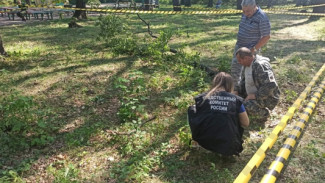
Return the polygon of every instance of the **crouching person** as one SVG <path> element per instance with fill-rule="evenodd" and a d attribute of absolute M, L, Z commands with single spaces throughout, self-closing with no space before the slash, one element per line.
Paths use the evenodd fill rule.
<path fill-rule="evenodd" d="M 195 105 L 189 107 L 188 112 L 189 123 L 192 134 L 192 139 L 196 141 L 199 145 L 208 150 L 228 156 L 233 155 L 238 155 L 243 150 L 242 143 L 243 143 L 242 136 L 244 131 L 243 127 L 249 126 L 249 120 L 243 104 L 243 100 L 242 98 L 231 93 L 233 90 L 234 85 L 232 77 L 226 73 L 222 72 L 217 74 L 213 80 L 212 88 L 209 92 L 201 94 L 195 97 Z"/>
<path fill-rule="evenodd" d="M 249 48 L 243 47 L 237 50 L 236 55 L 239 64 L 240 64 L 244 67 L 242 71 L 241 78 L 238 87 L 235 88 L 235 93 L 245 98 L 244 105 L 246 109 L 249 116 L 259 120 L 266 121 L 270 114 L 269 110 L 273 110 L 278 103 L 280 98 L 280 91 L 268 58 L 253 54 Z"/>

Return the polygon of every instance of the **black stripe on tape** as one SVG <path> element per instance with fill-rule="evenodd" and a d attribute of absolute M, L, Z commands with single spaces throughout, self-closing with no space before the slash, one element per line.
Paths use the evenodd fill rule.
<path fill-rule="evenodd" d="M 300 117 L 299 122 L 305 123 L 308 122 L 304 119 L 301 119 Z"/>
<path fill-rule="evenodd" d="M 312 98 L 320 99 L 319 98 L 321 97 L 319 96 L 314 94 L 313 96 L 312 94 Z"/>
<path fill-rule="evenodd" d="M 287 137 L 292 139 L 295 140 L 297 139 L 297 136 L 291 134 Z"/>
<path fill-rule="evenodd" d="M 286 161 L 283 157 L 277 156 L 275 159 L 275 161 L 280 162 L 284 164 L 285 160 Z"/>
<path fill-rule="evenodd" d="M 269 169 L 266 174 L 268 175 L 272 175 L 277 178 L 278 177 L 280 173 L 275 170 L 271 169 Z"/>
<path fill-rule="evenodd" d="M 282 147 L 282 148 L 289 149 L 291 152 L 292 146 L 288 144 L 284 144 Z"/>
<path fill-rule="evenodd" d="M 305 111 L 301 114 L 305 114 L 309 116 L 311 113 L 310 113 L 306 111 Z"/>
<path fill-rule="evenodd" d="M 312 100 L 309 102 L 312 103 L 316 105 L 317 104 L 316 101 Z"/>
<path fill-rule="evenodd" d="M 293 129 L 300 131 L 302 131 L 302 128 L 298 127 L 299 126 L 294 126 Z"/>

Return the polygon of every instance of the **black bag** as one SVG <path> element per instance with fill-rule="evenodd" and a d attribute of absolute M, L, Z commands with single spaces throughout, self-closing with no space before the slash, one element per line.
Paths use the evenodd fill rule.
<path fill-rule="evenodd" d="M 239 126 L 238 122 L 234 122 L 233 118 L 228 114 L 213 112 L 197 112 L 195 105 L 188 107 L 188 121 L 191 129 L 192 135 L 192 139 L 196 141 L 204 148 L 211 151 L 219 153 L 226 156 L 235 155 L 239 156 L 239 153 L 243 151 L 242 143 L 243 127 Z"/>

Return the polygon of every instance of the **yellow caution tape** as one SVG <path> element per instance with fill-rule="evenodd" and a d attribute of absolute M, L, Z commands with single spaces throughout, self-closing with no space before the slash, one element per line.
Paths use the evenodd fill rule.
<path fill-rule="evenodd" d="M 92 11 L 95 12 L 117 13 L 139 14 L 166 14 L 173 15 L 177 14 L 188 15 L 198 15 L 209 14 L 216 15 L 233 14 L 242 13 L 242 10 L 226 9 L 216 9 L 208 11 L 155 11 L 151 10 L 151 11 L 140 10 L 128 9 L 111 9 L 89 8 L 72 8 L 59 6 L 55 6 L 51 5 L 45 6 L 37 5 L 39 6 L 32 6 L 30 7 L 48 8 L 68 10 Z M 307 16 L 325 16 L 325 14 L 323 13 L 298 13 L 292 12 L 276 11 L 274 10 L 279 10 L 304 8 L 317 7 L 321 6 L 325 6 L 325 4 L 321 4 L 323 5 L 315 5 L 299 7 L 281 8 L 265 9 L 264 11 L 269 13 L 278 14 L 300 15 Z"/>
<path fill-rule="evenodd" d="M 282 10 L 289 10 L 300 9 L 311 8 L 325 6 L 325 4 L 318 4 L 320 5 L 316 5 L 300 6 L 293 6 L 278 8 L 274 8 L 262 9 L 265 10 L 273 11 Z M 215 8 L 211 8 L 213 7 L 209 8 L 197 7 L 193 6 L 189 7 L 185 6 L 171 6 L 173 7 L 168 7 L 166 8 L 181 7 L 183 9 L 195 9 L 210 10 L 217 9 Z"/>
<path fill-rule="evenodd" d="M 198 15 L 211 14 L 218 15 L 229 14 L 233 14 L 242 13 L 242 10 L 225 10 L 205 11 L 149 11 L 141 10 L 121 9 L 101 9 L 83 8 L 58 8 L 60 9 L 75 10 L 88 11 L 99 12 L 116 13 L 141 14 L 166 14 L 173 15 L 177 14 L 188 15 Z M 325 14 L 321 13 L 305 13 L 285 12 L 281 12 L 267 11 L 268 13 L 281 14 L 297 15 L 312 16 L 325 16 Z"/>
<path fill-rule="evenodd" d="M 288 110 L 286 114 L 282 117 L 280 123 L 274 128 L 272 132 L 266 139 L 260 147 L 247 164 L 237 177 L 234 182 L 235 183 L 247 183 L 251 178 L 255 172 L 256 170 L 264 159 L 266 155 L 267 151 L 271 149 L 278 137 L 282 132 L 286 126 L 287 122 L 292 119 L 293 116 L 295 112 L 299 107 L 301 103 L 307 96 L 307 95 L 311 90 L 311 89 L 322 74 L 325 69 L 325 64 L 323 64 L 323 65 L 320 70 L 319 70 L 305 89 L 294 103 Z"/>
<path fill-rule="evenodd" d="M 317 5 L 313 5 L 305 6 L 289 7 L 276 8 L 262 9 L 265 10 L 273 11 L 282 10 L 287 10 L 300 9 L 311 8 L 325 6 L 325 4 L 321 4 Z"/>
<path fill-rule="evenodd" d="M 309 16 L 325 16 L 325 13 L 306 13 L 286 12 L 281 11 L 280 13 L 280 11 L 278 12 L 266 10 L 264 11 L 271 14 L 281 14 L 294 15 Z"/>
<path fill-rule="evenodd" d="M 304 111 L 301 115 L 299 121 L 294 125 L 293 129 L 284 143 L 284 144 L 278 153 L 275 159 L 271 164 L 267 172 L 264 176 L 261 181 L 261 183 L 274 183 L 280 174 L 286 160 L 288 160 L 290 154 L 295 146 L 297 141 L 300 136 L 300 135 L 309 119 L 309 117 L 312 113 L 312 112 L 316 107 L 316 105 L 320 99 L 324 91 L 325 87 L 325 77 L 320 86 L 314 94 Z"/>
<path fill-rule="evenodd" d="M 118 9 L 120 10 L 112 9 L 100 9 L 82 8 L 58 8 L 61 9 L 73 10 L 92 11 L 104 12 L 113 13 L 130 13 L 149 14 L 180 14 L 191 15 L 210 14 L 231 14 L 242 13 L 242 11 L 240 10 L 224 10 L 206 11 L 150 11 L 138 10 L 134 10 Z"/>

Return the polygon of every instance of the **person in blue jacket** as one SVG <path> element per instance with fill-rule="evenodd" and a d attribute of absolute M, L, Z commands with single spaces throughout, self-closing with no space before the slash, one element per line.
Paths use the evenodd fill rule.
<path fill-rule="evenodd" d="M 220 8 L 222 3 L 222 0 L 218 0 L 216 4 L 216 9 Z"/>

